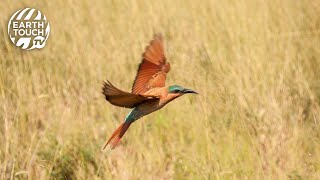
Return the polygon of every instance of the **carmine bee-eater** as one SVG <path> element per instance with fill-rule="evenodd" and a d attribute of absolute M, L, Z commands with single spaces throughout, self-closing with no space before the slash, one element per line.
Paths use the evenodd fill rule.
<path fill-rule="evenodd" d="M 105 82 L 104 81 L 103 92 L 107 101 L 114 105 L 129 108 L 133 108 L 129 114 L 126 117 L 124 121 L 113 133 L 103 148 L 104 149 L 110 144 L 111 149 L 115 148 L 132 123 L 144 116 L 160 109 L 173 100 L 187 93 L 199 94 L 191 89 L 188 89 L 178 85 L 165 86 L 166 76 L 170 69 L 170 64 L 166 60 L 164 53 L 163 40 L 161 35 L 158 33 L 146 48 L 142 56 L 142 61 L 139 66 L 137 74 L 133 84 L 131 93 L 123 91 L 115 87 L 109 81 Z"/>

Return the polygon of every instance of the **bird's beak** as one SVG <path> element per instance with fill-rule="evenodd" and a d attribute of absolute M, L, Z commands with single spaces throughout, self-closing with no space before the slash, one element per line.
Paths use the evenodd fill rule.
<path fill-rule="evenodd" d="M 190 89 L 185 89 L 182 91 L 184 94 L 189 93 L 198 94 L 198 93 Z"/>

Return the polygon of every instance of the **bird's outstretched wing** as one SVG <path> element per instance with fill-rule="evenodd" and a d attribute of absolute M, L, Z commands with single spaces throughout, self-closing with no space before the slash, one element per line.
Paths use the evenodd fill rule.
<path fill-rule="evenodd" d="M 166 75 L 169 71 L 170 69 L 170 64 L 166 62 L 166 59 L 164 53 L 163 40 L 161 34 L 155 34 L 154 38 L 146 48 L 146 49 L 142 56 L 143 58 L 142 62 L 140 63 L 138 71 L 135 80 L 133 84 L 132 91 L 133 94 L 142 94 L 149 90 L 150 89 L 156 87 L 164 87 L 165 85 Z"/>
<path fill-rule="evenodd" d="M 142 103 L 148 100 L 159 98 L 156 96 L 147 96 L 134 94 L 122 91 L 123 90 L 120 90 L 114 86 L 108 81 L 106 82 L 104 82 L 103 93 L 105 96 L 106 100 L 110 102 L 112 104 L 117 106 L 129 108 L 133 108 Z"/>

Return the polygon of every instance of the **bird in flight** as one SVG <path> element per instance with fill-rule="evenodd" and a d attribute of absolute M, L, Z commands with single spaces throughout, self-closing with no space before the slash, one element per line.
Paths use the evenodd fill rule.
<path fill-rule="evenodd" d="M 112 150 L 117 146 L 121 139 L 132 123 L 144 116 L 160 109 L 173 100 L 185 94 L 190 93 L 199 94 L 191 89 L 188 89 L 178 85 L 165 86 L 166 76 L 170 69 L 170 65 L 166 60 L 164 53 L 163 39 L 161 34 L 155 34 L 154 38 L 146 48 L 142 56 L 142 61 L 139 66 L 137 74 L 133 84 L 131 93 L 123 91 L 115 87 L 108 81 L 104 82 L 103 93 L 107 101 L 113 105 L 132 109 L 126 117 L 124 121 L 113 133 L 103 148 L 104 150 L 109 144 Z"/>

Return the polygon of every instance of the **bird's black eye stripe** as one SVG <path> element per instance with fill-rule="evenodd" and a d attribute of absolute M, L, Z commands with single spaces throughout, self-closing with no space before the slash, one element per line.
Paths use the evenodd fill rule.
<path fill-rule="evenodd" d="M 177 93 L 179 92 L 179 89 L 175 89 L 174 92 Z"/>

